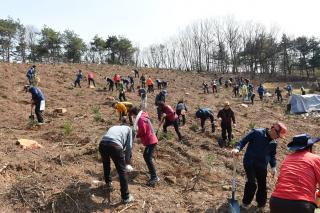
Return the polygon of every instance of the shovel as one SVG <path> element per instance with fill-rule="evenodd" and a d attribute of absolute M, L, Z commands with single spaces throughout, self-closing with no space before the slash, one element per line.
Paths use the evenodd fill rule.
<path fill-rule="evenodd" d="M 240 213 L 240 207 L 238 202 L 235 198 L 236 184 L 236 158 L 237 157 L 233 156 L 233 167 L 232 184 L 232 196 L 229 200 L 228 198 L 229 209 L 229 212 L 232 213 Z"/>

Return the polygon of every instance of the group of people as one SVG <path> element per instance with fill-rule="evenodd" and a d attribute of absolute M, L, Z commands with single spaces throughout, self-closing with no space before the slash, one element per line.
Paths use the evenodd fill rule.
<path fill-rule="evenodd" d="M 28 70 L 26 75 L 29 84 L 24 87 L 25 92 L 27 92 L 31 93 L 31 115 L 34 107 L 35 114 L 39 125 L 44 124 L 44 118 L 43 113 L 45 109 L 45 97 L 41 89 L 38 87 L 40 80 L 38 73 L 36 69 L 36 65 L 32 65 Z M 30 115 L 32 119 L 34 117 Z"/>
<path fill-rule="evenodd" d="M 313 138 L 307 134 L 301 134 L 293 137 L 291 142 L 286 145 L 292 153 L 288 155 L 282 163 L 279 176 L 274 190 L 270 199 L 270 213 L 277 213 L 287 212 L 298 213 L 302 212 L 306 213 L 313 213 L 316 207 L 316 200 L 320 195 L 315 193 L 320 180 L 320 156 L 313 154 L 312 149 L 313 144 L 320 141 L 320 138 Z M 270 163 L 272 176 L 275 177 L 277 170 L 276 152 L 279 138 L 283 138 L 286 134 L 287 130 L 286 126 L 282 123 L 278 123 L 272 124 L 271 128 L 254 128 L 244 137 L 239 141 L 237 147 L 230 152 L 235 156 L 247 145 L 243 160 L 243 164 L 247 180 L 245 185 L 241 208 L 248 210 L 255 195 L 259 210 L 263 211 L 267 202 L 267 167 Z"/>
<path fill-rule="evenodd" d="M 119 176 L 122 202 L 127 204 L 135 200 L 129 192 L 127 173 L 133 170 L 131 163 L 133 145 L 136 137 L 140 139 L 145 148 L 143 155 L 150 177 L 146 184 L 154 187 L 160 180 L 155 166 L 152 159 L 158 143 L 158 139 L 150 118 L 146 111 L 147 105 L 147 94 L 146 87 L 141 80 L 141 85 L 138 86 L 138 94 L 141 98 L 141 106 L 135 106 L 119 95 L 119 101 L 111 105 L 119 114 L 119 120 L 122 124 L 126 124 L 126 117 L 129 117 L 129 125 L 116 125 L 111 127 L 103 136 L 98 148 L 102 158 L 105 182 L 108 190 L 113 190 L 110 163 L 112 158 Z M 316 199 L 320 193 L 316 194 L 316 189 L 320 181 L 320 157 L 312 153 L 313 144 L 319 142 L 320 138 L 313 138 L 307 134 L 295 135 L 287 146 L 292 153 L 288 155 L 282 164 L 276 185 L 270 199 L 270 213 L 291 212 L 313 212 L 316 207 Z M 275 177 L 277 170 L 276 152 L 279 140 L 287 134 L 287 128 L 283 123 L 277 122 L 269 128 L 254 128 L 240 140 L 231 152 L 234 157 L 238 156 L 239 152 L 247 146 L 243 160 L 243 165 L 247 180 L 245 184 L 244 193 L 241 206 L 244 210 L 249 208 L 255 196 L 259 209 L 264 209 L 267 202 L 267 167 L 270 163 L 272 176 Z M 158 119 L 160 123 L 159 128 L 163 123 L 163 132 L 167 132 L 167 127 L 173 126 L 180 142 L 184 140 L 180 131 L 179 127 L 186 124 L 186 115 L 188 108 L 184 100 L 179 100 L 175 109 L 166 103 L 167 86 L 162 84 L 155 99 L 157 110 Z M 222 146 L 228 146 L 233 137 L 232 129 L 236 124 L 234 112 L 230 107 L 230 103 L 226 101 L 223 108 L 217 113 L 217 117 L 221 122 L 221 136 L 223 141 Z M 29 69 L 27 75 L 30 84 L 25 87 L 26 91 L 32 93 L 32 106 L 35 106 L 35 112 L 39 123 L 43 123 L 43 111 L 45 107 L 45 98 L 43 92 L 36 86 L 31 84 L 35 70 L 35 66 Z M 211 119 L 211 131 L 215 133 L 214 114 L 210 108 L 198 108 L 194 115 L 201 120 L 201 132 L 205 132 L 205 119 Z M 114 79 L 106 78 L 111 89 L 115 83 L 116 88 L 126 91 L 126 86 L 123 86 L 123 80 L 119 75 L 115 75 Z M 253 86 L 246 80 L 239 88 L 247 87 L 248 93 L 253 92 Z M 84 78 L 80 69 L 74 83 L 80 87 L 80 81 Z M 262 101 L 265 90 L 262 84 L 256 89 Z M 92 81 L 95 87 L 94 76 L 90 71 L 88 75 L 88 87 Z M 283 99 L 279 86 L 275 91 L 279 101 Z M 212 83 L 212 93 L 217 92 L 217 80 Z M 135 77 L 139 76 L 139 72 L 134 69 Z M 232 81 L 228 78 L 228 88 Z M 129 84 L 134 84 L 133 80 L 129 80 Z M 246 94 L 242 92 L 240 88 L 242 95 Z M 234 93 L 239 94 L 239 91 Z"/>

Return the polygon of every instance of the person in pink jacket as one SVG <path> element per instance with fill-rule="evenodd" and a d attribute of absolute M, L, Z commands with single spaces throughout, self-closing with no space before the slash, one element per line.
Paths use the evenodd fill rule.
<path fill-rule="evenodd" d="M 145 150 L 144 151 L 143 156 L 148 168 L 150 174 L 150 178 L 147 182 L 148 187 L 149 186 L 154 186 L 157 182 L 161 181 L 160 180 L 156 173 L 156 169 L 153 163 L 152 158 L 158 142 L 157 136 L 155 135 L 153 127 L 148 114 L 137 107 L 133 107 L 130 111 L 129 114 L 136 116 L 135 123 L 133 128 L 136 133 L 136 137 L 141 139 L 141 143 L 145 146 Z"/>

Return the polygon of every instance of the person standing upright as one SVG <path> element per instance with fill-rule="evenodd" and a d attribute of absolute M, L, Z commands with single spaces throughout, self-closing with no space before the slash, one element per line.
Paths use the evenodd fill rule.
<path fill-rule="evenodd" d="M 251 203 L 256 193 L 256 200 L 258 205 L 259 211 L 263 211 L 267 201 L 267 184 L 266 182 L 268 162 L 271 166 L 271 170 L 273 177 L 276 173 L 276 159 L 277 139 L 285 136 L 287 129 L 284 124 L 278 122 L 272 125 L 271 128 L 255 128 L 251 130 L 248 134 L 239 141 L 235 149 L 232 150 L 231 153 L 236 155 L 248 144 L 243 160 L 244 169 L 245 171 L 247 180 L 245 186 L 244 193 L 242 201 L 242 208 L 249 209 Z"/>
<path fill-rule="evenodd" d="M 227 100 L 224 104 L 224 108 L 219 111 L 217 116 L 220 120 L 221 119 L 222 138 L 223 142 L 222 146 L 228 146 L 232 139 L 232 122 L 234 126 L 236 125 L 235 120 L 234 112 L 233 111 L 230 107 L 230 104 Z M 227 137 L 228 135 L 228 139 L 227 141 Z M 227 133 L 229 134 L 226 134 Z"/>

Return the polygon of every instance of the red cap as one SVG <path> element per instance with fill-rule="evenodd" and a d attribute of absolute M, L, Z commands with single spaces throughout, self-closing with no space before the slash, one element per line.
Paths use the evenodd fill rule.
<path fill-rule="evenodd" d="M 280 122 L 276 122 L 278 123 L 273 124 L 271 128 L 275 129 L 275 130 L 278 134 L 280 138 L 284 138 L 284 137 L 286 134 L 287 130 L 286 126 L 282 123 Z"/>

